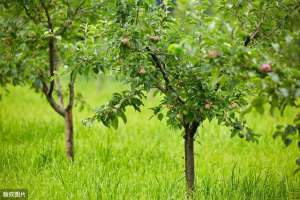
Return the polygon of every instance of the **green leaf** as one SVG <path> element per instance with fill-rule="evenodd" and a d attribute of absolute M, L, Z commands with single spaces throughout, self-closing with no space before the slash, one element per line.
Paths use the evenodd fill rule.
<path fill-rule="evenodd" d="M 96 67 L 94 68 L 93 69 L 94 73 L 98 74 L 99 73 L 99 69 Z"/>
<path fill-rule="evenodd" d="M 174 43 L 172 44 L 170 44 L 168 48 L 168 52 L 175 55 L 179 55 L 183 53 L 184 51 L 182 47 L 181 46 L 181 45 Z"/>
<path fill-rule="evenodd" d="M 255 99 L 252 103 L 253 106 L 255 107 L 256 111 L 260 113 L 261 114 L 265 113 L 264 112 L 264 106 L 263 108 L 264 103 L 264 100 L 266 100 L 262 97 L 259 97 Z"/>
<path fill-rule="evenodd" d="M 282 135 L 284 133 L 281 131 L 276 131 L 275 133 L 274 131 L 273 137 L 274 139 Z"/>
<path fill-rule="evenodd" d="M 119 128 L 118 127 L 118 118 L 117 117 L 113 118 L 113 120 L 111 122 L 112 127 L 115 129 Z"/>
<path fill-rule="evenodd" d="M 107 120 L 101 119 L 102 123 L 107 127 L 109 127 L 109 124 Z"/>
<path fill-rule="evenodd" d="M 163 118 L 163 114 L 161 113 L 158 114 L 158 119 L 161 121 Z"/>
<path fill-rule="evenodd" d="M 232 138 L 238 134 L 239 132 L 239 130 L 237 129 L 233 129 L 231 132 L 230 138 L 231 137 Z"/>
<path fill-rule="evenodd" d="M 292 142 L 292 139 L 288 138 L 287 137 L 284 141 L 285 146 L 289 146 Z"/>
<path fill-rule="evenodd" d="M 295 175 L 299 172 L 300 172 L 300 168 L 298 168 L 292 173 Z"/>
<path fill-rule="evenodd" d="M 295 134 L 297 131 L 296 127 L 292 126 L 293 125 L 288 125 L 288 127 L 287 125 L 284 131 L 284 132 L 286 135 Z"/>
<path fill-rule="evenodd" d="M 125 124 L 127 123 L 127 119 L 125 113 L 121 111 L 119 114 Z"/>

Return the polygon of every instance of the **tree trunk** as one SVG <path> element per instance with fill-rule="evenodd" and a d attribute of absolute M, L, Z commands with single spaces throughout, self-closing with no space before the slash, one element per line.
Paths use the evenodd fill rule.
<path fill-rule="evenodd" d="M 194 151 L 193 136 L 189 130 L 185 130 L 184 146 L 185 148 L 185 172 L 187 188 L 187 191 L 189 194 L 193 192 L 194 188 L 194 179 L 195 175 L 194 170 Z"/>
<path fill-rule="evenodd" d="M 66 150 L 66 154 L 68 159 L 72 161 L 74 160 L 73 142 L 73 124 L 72 109 L 68 109 L 70 110 L 66 110 L 65 115 L 65 134 Z"/>
<path fill-rule="evenodd" d="M 72 161 L 74 160 L 73 143 L 73 125 L 72 110 L 74 102 L 74 85 L 76 77 L 76 72 L 73 70 L 70 76 L 69 91 L 69 102 L 66 108 L 64 108 L 64 104 L 62 90 L 59 78 L 54 78 L 55 73 L 58 69 L 59 65 L 58 64 L 58 58 L 57 51 L 56 40 L 54 36 L 54 32 L 52 20 L 51 15 L 49 12 L 49 6 L 46 6 L 45 2 L 42 1 L 41 4 L 45 12 L 47 18 L 47 22 L 49 31 L 53 35 L 49 38 L 48 43 L 49 65 L 49 74 L 51 78 L 53 78 L 50 82 L 49 87 L 46 82 L 42 80 L 43 87 L 43 91 L 48 101 L 53 109 L 60 115 L 65 118 L 65 138 L 66 154 L 68 159 Z M 58 92 L 58 96 L 60 104 L 56 102 L 53 96 L 53 91 L 56 89 Z M 59 87 L 55 88 L 55 83 Z"/>
<path fill-rule="evenodd" d="M 198 123 L 192 123 L 191 125 L 185 126 L 184 144 L 185 152 L 185 173 L 187 189 L 187 193 L 188 197 L 191 197 L 193 193 L 195 186 L 195 179 L 194 160 L 194 136 L 196 132 L 198 127 Z"/>

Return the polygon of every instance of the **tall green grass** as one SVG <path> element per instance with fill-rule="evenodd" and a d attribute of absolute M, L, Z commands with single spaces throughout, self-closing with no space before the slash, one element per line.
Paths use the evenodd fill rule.
<path fill-rule="evenodd" d="M 0 189 L 9 188 L 27 188 L 29 192 L 29 199 L 185 199 L 184 163 L 183 154 L 183 141 L 181 131 L 172 129 L 155 118 L 149 119 L 153 113 L 148 109 L 160 100 L 150 95 L 142 112 L 138 113 L 128 109 L 128 125 L 121 124 L 118 130 L 109 129 L 97 124 L 91 127 L 84 127 L 80 122 L 93 113 L 87 109 L 80 112 L 76 108 L 75 115 L 75 163 L 70 163 L 65 159 L 64 142 L 64 128 L 63 119 L 54 112 L 40 94 L 35 93 L 27 87 L 10 88 L 10 92 L 0 102 Z M 195 199 L 300 199 L 300 174 L 293 176 L 293 172 L 298 151 L 295 145 L 286 149 L 280 140 L 272 140 L 272 133 L 278 123 L 291 122 L 296 111 L 288 108 L 283 117 L 277 115 L 272 117 L 267 112 L 264 116 L 252 111 L 247 117 L 250 126 L 262 135 L 259 140 L 259 144 L 248 143 L 238 138 L 231 139 L 229 131 L 226 127 L 218 126 L 216 121 L 209 122 L 205 121 L 199 131 L 196 140 L 196 188 Z M 82 91 L 88 104 L 94 107 L 103 103 L 110 98 L 114 91 L 120 91 L 126 87 L 115 81 L 88 81 L 81 80 L 77 89 Z"/>

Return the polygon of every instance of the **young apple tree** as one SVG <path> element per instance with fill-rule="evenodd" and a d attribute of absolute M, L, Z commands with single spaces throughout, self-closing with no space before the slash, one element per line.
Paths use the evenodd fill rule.
<path fill-rule="evenodd" d="M 98 11 L 101 5 L 88 0 L 74 1 L 55 1 L 49 0 L 27 1 L 17 0 L 19 1 L 3 1 L 0 5 L 0 41 L 0 63 L 1 81 L 2 85 L 9 83 L 17 84 L 30 83 L 37 91 L 41 91 L 54 111 L 64 118 L 65 122 L 65 142 L 67 159 L 74 160 L 73 127 L 73 109 L 75 98 L 75 82 L 77 74 L 84 72 L 83 66 L 89 65 L 96 69 L 101 67 L 99 57 L 99 49 L 95 42 L 96 38 L 99 37 L 98 29 L 92 25 L 88 25 L 95 22 L 99 15 Z M 67 85 L 66 92 L 64 92 L 64 85 Z"/>
<path fill-rule="evenodd" d="M 98 120 L 107 126 L 118 127 L 118 119 L 121 118 L 125 123 L 127 120 L 125 110 L 127 106 L 131 106 L 139 112 L 147 93 L 154 90 L 160 92 L 162 98 L 159 104 L 153 108 L 154 113 L 161 121 L 165 117 L 168 124 L 173 127 L 177 127 L 184 130 L 185 174 L 188 194 L 191 194 L 195 187 L 194 146 L 194 140 L 198 129 L 204 120 L 216 118 L 220 124 L 230 127 L 233 136 L 237 135 L 249 141 L 255 141 L 255 135 L 251 129 L 245 126 L 245 122 L 239 119 L 238 113 L 243 106 L 247 104 L 246 98 L 248 91 L 248 86 L 244 80 L 245 69 L 240 63 L 240 58 L 249 53 L 248 48 L 243 47 L 243 43 L 233 40 L 231 31 L 226 23 L 220 18 L 207 14 L 211 6 L 194 1 L 179 4 L 175 12 L 169 12 L 168 5 L 173 5 L 166 2 L 164 7 L 153 5 L 151 1 L 139 1 L 135 2 L 129 1 L 117 1 L 109 20 L 105 22 L 111 48 L 109 48 L 110 60 L 114 68 L 123 74 L 131 89 L 120 93 L 115 93 L 111 101 L 97 109 L 96 114 L 86 122 Z"/>

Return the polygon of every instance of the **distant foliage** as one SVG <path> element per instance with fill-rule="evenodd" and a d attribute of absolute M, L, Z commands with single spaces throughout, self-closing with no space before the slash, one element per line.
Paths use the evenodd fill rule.
<path fill-rule="evenodd" d="M 43 86 L 42 82 L 51 82 L 52 79 L 59 76 L 69 75 L 73 71 L 81 73 L 86 73 L 85 69 L 93 69 L 97 72 L 104 69 L 101 65 L 101 46 L 95 42 L 100 36 L 99 29 L 93 24 L 101 13 L 96 12 L 103 3 L 95 3 L 91 1 L 23 1 L 13 0 L 15 1 L 2 1 L 0 6 L 0 84 L 3 86 L 7 84 L 16 84 L 30 83 L 36 90 L 41 90 Z M 53 74 L 49 74 L 49 65 L 48 44 L 52 37 L 55 48 L 55 76 L 54 78 Z M 92 67 L 86 68 L 89 64 Z M 47 10 L 48 16 L 44 11 Z M 50 24 L 47 20 L 50 19 Z"/>
<path fill-rule="evenodd" d="M 262 62 L 257 64 L 261 66 L 259 70 L 255 70 L 253 82 L 255 86 L 255 96 L 248 111 L 254 107 L 258 112 L 263 113 L 265 103 L 271 104 L 270 111 L 272 115 L 277 108 L 283 114 L 285 110 L 288 106 L 299 108 L 300 86 L 300 2 L 296 0 L 290 0 L 288 1 L 257 1 L 253 2 L 245 1 L 238 1 L 234 3 L 224 3 L 224 7 L 229 7 L 235 11 L 228 10 L 227 13 L 230 19 L 235 19 L 239 29 L 235 30 L 245 37 L 245 45 L 253 49 L 257 49 L 260 53 L 260 57 L 264 59 Z M 277 129 L 274 133 L 274 138 L 281 137 L 285 145 L 289 146 L 294 140 L 296 145 L 300 148 L 300 129 L 299 112 L 292 123 L 285 125 L 278 125 Z M 300 171 L 300 156 L 296 162 L 299 167 L 296 171 Z M 262 67 L 269 64 L 269 69 L 264 71 Z M 254 72 L 253 70 L 249 70 L 248 74 Z M 254 56 L 252 59 L 256 59 Z"/>

